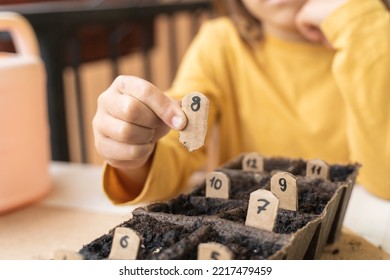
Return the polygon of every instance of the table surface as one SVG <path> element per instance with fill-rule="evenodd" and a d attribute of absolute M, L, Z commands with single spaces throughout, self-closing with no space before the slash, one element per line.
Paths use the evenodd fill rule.
<path fill-rule="evenodd" d="M 0 259 L 20 260 L 25 259 L 52 259 L 56 251 L 64 249 L 74 251 L 78 251 L 84 245 L 106 233 L 112 228 L 131 217 L 131 210 L 142 205 L 128 206 L 113 206 L 103 193 L 101 184 L 102 166 L 60 162 L 53 162 L 50 167 L 53 184 L 52 191 L 43 199 L 37 203 L 18 210 L 0 216 Z M 342 234 L 339 240 L 335 243 L 326 247 L 321 259 L 390 259 L 390 201 L 382 200 L 371 195 L 362 187 L 358 185 L 353 190 L 345 218 Z"/>

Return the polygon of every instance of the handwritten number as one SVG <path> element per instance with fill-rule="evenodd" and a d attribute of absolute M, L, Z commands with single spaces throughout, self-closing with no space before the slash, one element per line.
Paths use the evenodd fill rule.
<path fill-rule="evenodd" d="M 221 188 L 222 186 L 222 182 L 221 180 L 216 178 L 217 177 L 213 177 L 210 179 L 211 185 L 211 187 L 213 187 L 217 190 Z"/>
<path fill-rule="evenodd" d="M 124 236 L 120 239 L 120 245 L 122 248 L 126 248 L 128 245 L 128 240 L 129 236 L 126 235 Z"/>
<path fill-rule="evenodd" d="M 211 259 L 216 260 L 218 260 L 218 258 L 220 254 L 218 252 L 214 251 L 212 251 L 211 255 Z"/>
<path fill-rule="evenodd" d="M 198 96 L 193 96 L 192 99 L 193 103 L 192 101 L 191 107 L 192 111 L 196 112 L 199 111 L 200 107 L 201 103 L 200 105 L 201 98 Z"/>
<path fill-rule="evenodd" d="M 284 191 L 282 192 L 286 191 L 287 187 L 287 182 L 285 178 L 280 178 L 279 181 L 279 183 L 281 191 Z"/>
<path fill-rule="evenodd" d="M 262 210 L 263 211 L 266 211 L 266 207 L 271 203 L 268 200 L 264 199 L 259 199 L 256 201 L 263 202 L 263 205 L 259 206 L 258 205 L 258 209 L 257 214 L 260 214 Z"/>
<path fill-rule="evenodd" d="M 312 174 L 316 174 L 314 173 L 320 174 L 321 168 L 321 166 L 319 166 L 313 165 L 312 168 Z"/>
<path fill-rule="evenodd" d="M 247 161 L 247 165 L 248 167 L 256 169 L 257 167 L 257 163 L 256 159 L 248 159 Z"/>

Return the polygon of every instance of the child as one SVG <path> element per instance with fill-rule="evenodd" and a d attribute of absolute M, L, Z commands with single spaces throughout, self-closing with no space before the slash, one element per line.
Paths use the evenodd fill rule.
<path fill-rule="evenodd" d="M 209 158 L 215 159 L 214 168 L 244 152 L 258 152 L 266 156 L 298 157 L 307 159 L 320 158 L 331 163 L 358 162 L 362 164 L 358 181 L 374 194 L 390 200 L 390 19 L 385 0 L 290 0 L 244 0 L 228 2 L 233 12 L 230 16 L 212 20 L 204 24 L 186 54 L 171 89 L 165 94 L 155 86 L 137 77 L 121 76 L 98 98 L 98 107 L 93 124 L 97 152 L 105 158 L 104 187 L 109 198 L 117 205 L 168 199 L 180 193 L 186 181 L 193 172 L 205 166 Z M 218 130 L 218 143 L 213 146 L 209 140 L 203 148 L 190 153 L 178 141 L 178 132 L 186 126 L 187 120 L 177 100 L 195 90 L 209 96 L 210 106 L 208 134 Z"/>

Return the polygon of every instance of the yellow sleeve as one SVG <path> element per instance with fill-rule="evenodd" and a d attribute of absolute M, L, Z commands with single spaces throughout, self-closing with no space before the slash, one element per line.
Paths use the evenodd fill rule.
<path fill-rule="evenodd" d="M 111 201 L 117 204 L 133 204 L 141 202 L 159 201 L 171 198 L 179 194 L 187 185 L 187 181 L 192 173 L 202 168 L 206 165 L 207 152 L 207 139 L 205 146 L 193 152 L 189 152 L 179 141 L 179 137 L 178 132 L 172 130 L 157 143 L 151 168 L 142 192 L 136 197 L 125 191 L 115 173 L 115 169 L 108 165 L 105 166 L 103 177 L 104 190 Z M 175 99 L 182 99 L 183 96 L 194 91 L 201 92 L 207 96 L 210 102 L 210 109 L 208 123 L 208 134 L 216 119 L 218 114 L 218 91 L 218 80 L 215 74 L 223 61 L 219 47 L 224 40 L 221 39 L 217 31 L 206 23 L 203 26 L 189 48 L 182 62 L 176 78 L 171 88 L 166 94 Z M 214 47 L 210 48 L 210 44 Z"/>
<path fill-rule="evenodd" d="M 321 27 L 324 33 L 336 51 L 333 63 L 332 70 L 346 106 L 347 134 L 351 160 L 362 164 L 361 172 L 359 177 L 362 184 L 373 193 L 381 197 L 390 199 L 390 82 L 390 20 L 389 13 L 379 0 L 351 0 L 331 15 L 324 21 Z"/>

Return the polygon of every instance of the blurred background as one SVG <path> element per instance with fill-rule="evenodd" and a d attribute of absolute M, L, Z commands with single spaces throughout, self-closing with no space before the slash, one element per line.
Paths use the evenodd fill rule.
<path fill-rule="evenodd" d="M 0 0 L 0 11 L 11 11 L 19 13 L 29 21 L 36 33 L 42 58 L 47 71 L 47 101 L 50 130 L 51 160 L 99 164 L 103 162 L 95 150 L 91 123 L 96 109 L 97 98 L 112 82 L 117 75 L 134 75 L 147 79 L 163 90 L 169 87 L 183 54 L 203 21 L 222 13 L 220 1 L 212 0 L 93 0 L 58 0 L 54 1 L 34 0 Z M 0 34 L 0 52 L 16 52 L 10 35 L 3 30 Z"/>
<path fill-rule="evenodd" d="M 54 251 L 61 248 L 76 250 L 127 218 L 133 208 L 112 205 L 101 190 L 102 160 L 95 151 L 91 122 L 96 111 L 97 97 L 108 88 L 117 75 L 135 75 L 150 81 L 164 91 L 170 86 L 184 53 L 203 21 L 224 14 L 224 5 L 227 0 L 21 0 L 0 0 L 0 230 L 0 259 L 51 259 Z M 390 259 L 382 250 L 390 253 L 390 204 L 371 195 L 357 185 L 352 193 L 344 225 L 376 245 L 367 244 L 363 239 L 346 233 L 336 247 L 329 248 L 327 258 L 339 258 L 345 256 L 334 252 L 344 251 L 348 259 Z M 13 12 L 22 16 L 25 21 L 12 14 L 3 12 Z M 30 204 L 42 199 L 39 204 Z M 24 211 L 20 208 L 29 205 Z"/>

